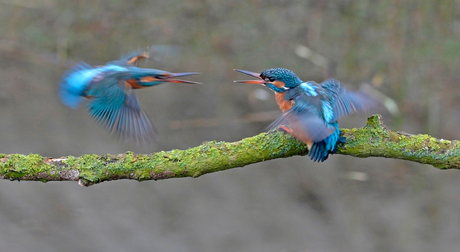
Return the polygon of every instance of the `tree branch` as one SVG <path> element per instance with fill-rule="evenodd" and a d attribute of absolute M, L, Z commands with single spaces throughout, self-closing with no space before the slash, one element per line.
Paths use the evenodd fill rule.
<path fill-rule="evenodd" d="M 23 155 L 17 154 L 0 154 L 0 178 L 14 180 L 57 181 L 78 181 L 80 185 L 88 186 L 105 181 L 121 179 L 134 179 L 139 181 L 165 179 L 175 177 L 198 177 L 204 174 L 225 170 L 271 159 L 290 157 L 296 155 L 305 155 L 309 152 L 306 146 L 291 136 L 279 131 L 270 131 L 232 143 L 224 142 L 205 142 L 199 146 L 185 150 L 163 151 L 151 154 L 134 154 L 130 152 L 117 155 L 99 155 L 90 154 L 79 157 L 45 158 L 36 154 Z M 359 157 L 382 157 L 402 159 L 432 165 L 440 169 L 460 169 L 460 142 L 439 139 L 426 135 L 412 135 L 402 132 L 394 132 L 389 130 L 383 125 L 380 115 L 375 115 L 369 118 L 365 127 L 357 129 L 342 129 L 343 133 L 347 140 L 345 144 L 339 146 L 338 154 L 349 155 Z"/>

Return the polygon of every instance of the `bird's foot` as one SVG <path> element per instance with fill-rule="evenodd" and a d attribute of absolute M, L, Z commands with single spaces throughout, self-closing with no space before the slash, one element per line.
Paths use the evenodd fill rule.
<path fill-rule="evenodd" d="M 280 125 L 279 128 L 279 129 L 292 135 L 292 130 L 288 128 L 288 127 L 284 125 Z"/>

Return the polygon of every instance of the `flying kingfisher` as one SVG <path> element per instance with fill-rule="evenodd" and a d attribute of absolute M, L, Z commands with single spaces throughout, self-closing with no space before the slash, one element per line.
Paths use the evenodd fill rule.
<path fill-rule="evenodd" d="M 169 82 L 196 84 L 202 84 L 200 83 L 191 81 L 176 79 L 176 77 L 199 74 L 194 72 L 177 73 L 173 73 L 155 69 L 141 68 L 134 66 L 142 59 L 148 58 L 148 53 L 144 52 L 136 52 L 126 56 L 123 56 L 117 60 L 108 62 L 106 65 L 93 67 L 83 62 L 68 70 L 61 80 L 59 91 L 59 97 L 64 104 L 74 109 L 76 109 L 86 98 L 90 100 L 87 104 L 87 109 L 91 116 L 111 132 L 123 138 L 138 141 L 144 141 L 148 142 L 156 138 L 157 132 L 145 113 L 140 107 L 139 102 L 133 90 L 157 85 L 162 83 Z"/>
<path fill-rule="evenodd" d="M 299 140 L 307 144 L 309 151 L 308 155 L 314 161 L 322 162 L 327 159 L 329 154 L 337 152 L 337 144 L 346 142 L 345 138 L 341 136 L 341 132 L 337 120 L 341 117 L 354 112 L 363 111 L 367 110 L 375 105 L 375 101 L 370 97 L 364 93 L 357 91 L 348 91 L 337 81 L 333 79 L 326 80 L 320 84 L 313 81 L 303 82 L 293 71 L 283 68 L 273 68 L 265 70 L 261 73 L 257 73 L 235 69 L 237 71 L 257 78 L 257 80 L 240 80 L 234 81 L 240 83 L 261 84 L 275 91 L 277 104 L 284 114 L 274 122 L 270 127 L 277 127 L 279 124 L 282 129 L 291 134 Z M 281 125 L 286 122 L 290 125 L 290 129 L 283 125 Z"/>

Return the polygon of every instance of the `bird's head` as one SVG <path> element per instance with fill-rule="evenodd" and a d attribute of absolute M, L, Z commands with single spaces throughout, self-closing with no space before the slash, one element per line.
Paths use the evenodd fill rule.
<path fill-rule="evenodd" d="M 283 68 L 271 68 L 259 73 L 236 69 L 234 70 L 257 78 L 257 80 L 241 80 L 233 81 L 238 83 L 257 84 L 261 84 L 266 86 L 278 93 L 282 93 L 292 88 L 296 87 L 302 83 L 301 79 L 293 72 L 291 70 Z"/>

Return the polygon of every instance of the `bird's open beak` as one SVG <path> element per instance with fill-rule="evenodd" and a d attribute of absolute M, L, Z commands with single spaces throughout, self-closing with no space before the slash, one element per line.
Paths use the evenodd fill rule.
<path fill-rule="evenodd" d="M 199 74 L 201 73 L 193 72 L 187 72 L 185 73 L 169 73 L 163 74 L 161 80 L 169 82 L 179 83 L 194 84 L 203 84 L 199 82 L 190 81 L 186 80 L 176 79 L 175 78 L 184 76 L 195 75 Z"/>
<path fill-rule="evenodd" d="M 261 84 L 263 85 L 267 83 L 267 82 L 260 77 L 260 73 L 257 73 L 243 70 L 235 69 L 233 70 L 249 75 L 258 79 L 259 80 L 236 80 L 233 82 L 238 83 L 256 84 Z"/>

